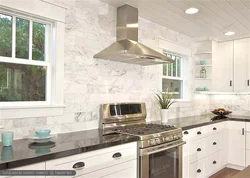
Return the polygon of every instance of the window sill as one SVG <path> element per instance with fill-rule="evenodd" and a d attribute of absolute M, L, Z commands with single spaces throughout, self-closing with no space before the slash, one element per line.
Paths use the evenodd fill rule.
<path fill-rule="evenodd" d="M 13 119 L 18 118 L 35 117 L 43 117 L 58 116 L 63 115 L 63 113 L 65 106 L 63 105 L 39 105 L 35 106 L 0 106 L 0 119 Z"/>

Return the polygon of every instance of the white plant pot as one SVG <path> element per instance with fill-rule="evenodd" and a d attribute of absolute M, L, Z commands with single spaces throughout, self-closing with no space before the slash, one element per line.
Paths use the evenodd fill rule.
<path fill-rule="evenodd" d="M 169 116 L 169 110 L 167 109 L 161 109 L 161 121 L 164 122 L 168 122 Z"/>

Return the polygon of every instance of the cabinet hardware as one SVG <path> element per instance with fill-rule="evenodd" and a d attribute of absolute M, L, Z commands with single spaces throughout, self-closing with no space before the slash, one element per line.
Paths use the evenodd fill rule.
<path fill-rule="evenodd" d="M 199 169 L 198 168 L 197 173 L 201 173 L 201 169 Z"/>
<path fill-rule="evenodd" d="M 202 133 L 199 131 L 196 133 L 199 135 Z"/>
<path fill-rule="evenodd" d="M 245 133 L 244 128 L 242 128 L 242 135 L 246 134 Z"/>
<path fill-rule="evenodd" d="M 230 86 L 232 86 L 232 80 L 230 80 Z"/>
<path fill-rule="evenodd" d="M 213 130 L 217 130 L 216 126 L 215 128 L 214 126 Z"/>
<path fill-rule="evenodd" d="M 184 131 L 184 134 L 189 134 L 189 132 L 188 131 Z"/>
<path fill-rule="evenodd" d="M 201 150 L 201 148 L 198 148 L 197 151 L 200 152 Z"/>
<path fill-rule="evenodd" d="M 249 86 L 250 84 L 250 80 L 248 78 L 247 82 L 247 86 Z"/>
<path fill-rule="evenodd" d="M 122 157 L 122 154 L 119 152 L 115 153 L 112 157 L 114 158 L 118 158 Z"/>
<path fill-rule="evenodd" d="M 217 145 L 217 143 L 215 142 L 213 142 L 213 145 Z"/>
<path fill-rule="evenodd" d="M 78 162 L 73 165 L 73 169 L 80 170 L 78 169 L 83 169 L 85 167 L 85 163 L 83 162 Z"/>
<path fill-rule="evenodd" d="M 213 160 L 213 164 L 216 164 L 218 162 L 214 161 Z"/>

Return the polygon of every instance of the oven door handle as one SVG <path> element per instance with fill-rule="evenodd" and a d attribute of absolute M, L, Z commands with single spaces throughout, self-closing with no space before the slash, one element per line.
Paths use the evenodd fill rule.
<path fill-rule="evenodd" d="M 181 141 L 183 142 L 177 144 L 162 148 L 152 151 L 144 153 L 144 155 L 148 155 L 156 153 L 167 150 L 173 148 L 181 146 L 187 143 L 185 141 Z"/>

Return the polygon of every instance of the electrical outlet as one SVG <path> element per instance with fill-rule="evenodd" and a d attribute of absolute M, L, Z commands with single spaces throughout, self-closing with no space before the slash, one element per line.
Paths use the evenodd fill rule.
<path fill-rule="evenodd" d="M 0 129 L 4 129 L 4 122 L 0 120 Z"/>

